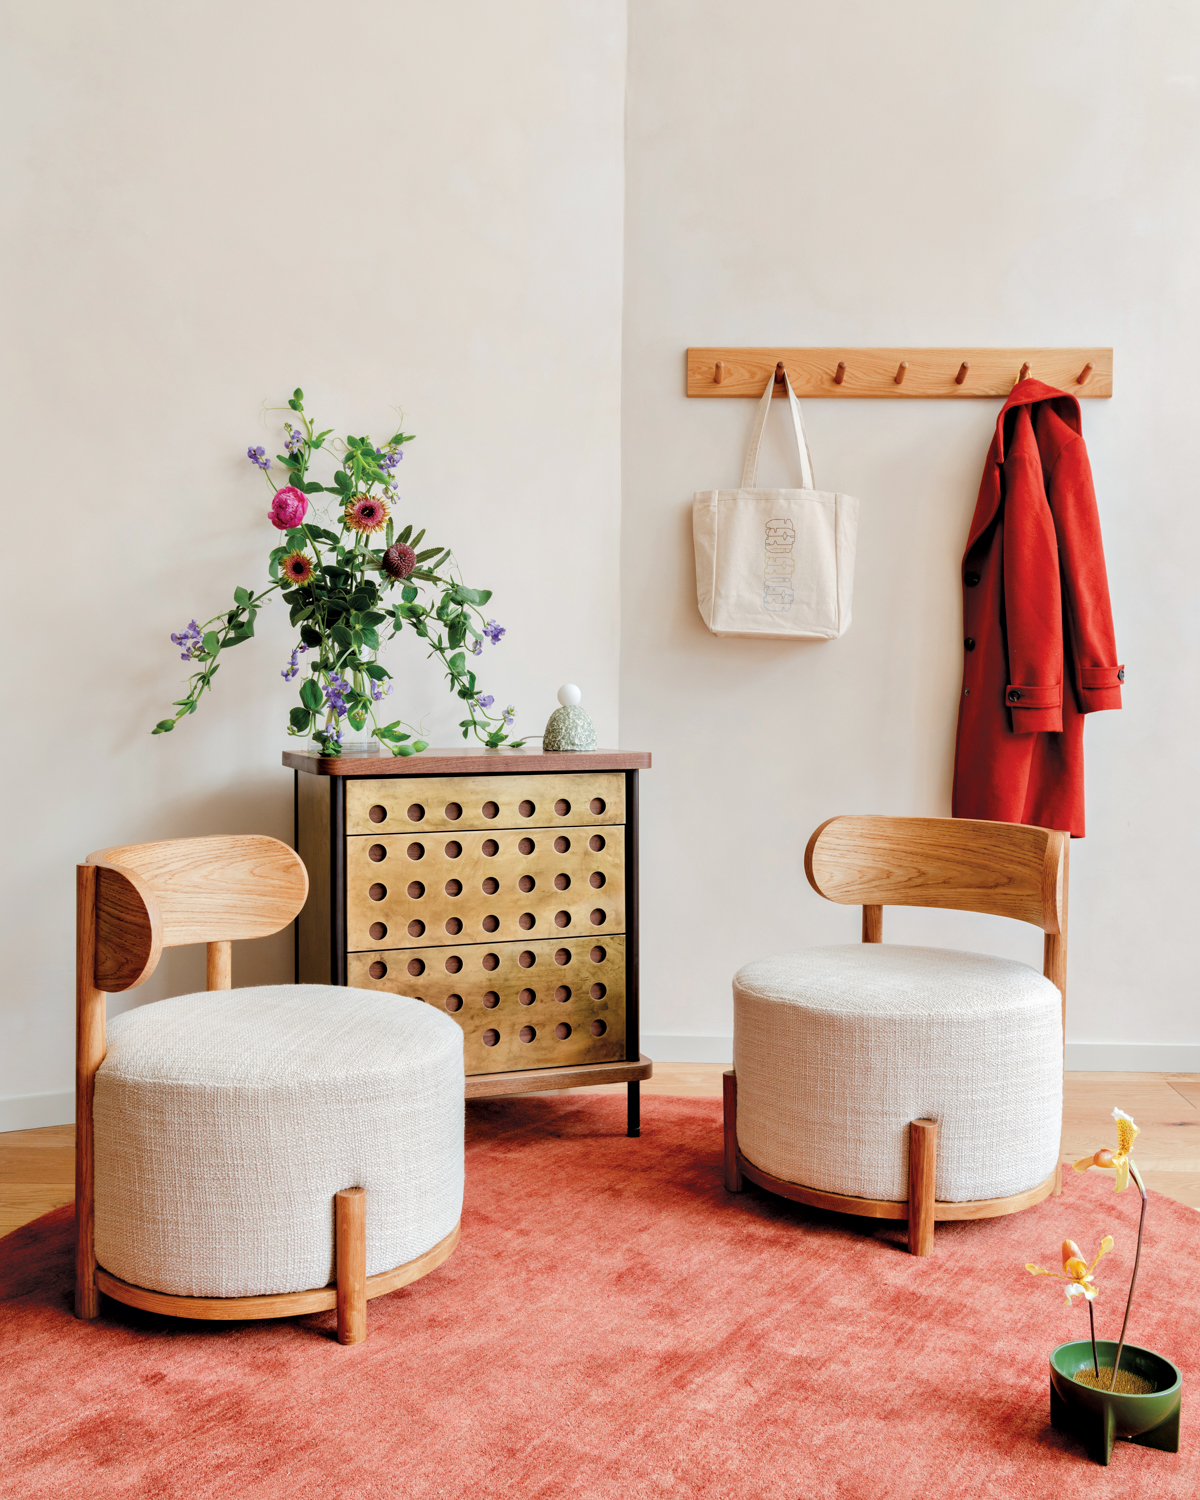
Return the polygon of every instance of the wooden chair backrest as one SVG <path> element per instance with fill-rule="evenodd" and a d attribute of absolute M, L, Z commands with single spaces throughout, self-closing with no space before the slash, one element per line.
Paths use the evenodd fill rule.
<path fill-rule="evenodd" d="M 886 905 L 924 906 L 995 914 L 1030 923 L 1049 935 L 1065 937 L 1069 834 L 1039 827 L 963 819 L 841 815 L 824 822 L 811 836 L 805 854 L 805 870 L 810 883 L 820 895 L 837 902 L 877 908 Z"/>
<path fill-rule="evenodd" d="M 94 985 L 109 994 L 135 987 L 152 974 L 163 948 L 196 943 L 219 943 L 274 934 L 293 920 L 305 903 L 308 891 L 308 873 L 298 855 L 286 845 L 268 836 L 238 835 L 172 840 L 113 847 L 90 854 L 80 872 L 95 866 L 94 915 L 95 948 Z"/>

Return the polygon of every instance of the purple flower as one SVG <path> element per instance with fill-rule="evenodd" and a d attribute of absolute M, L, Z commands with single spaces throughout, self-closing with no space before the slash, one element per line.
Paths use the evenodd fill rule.
<path fill-rule="evenodd" d="M 335 672 L 331 672 L 324 693 L 327 702 L 339 719 L 347 714 L 347 708 L 344 695 L 352 691 L 351 685 L 341 676 Z"/>
<path fill-rule="evenodd" d="M 389 680 L 381 682 L 371 679 L 370 682 L 370 688 L 371 696 L 374 701 L 378 702 L 391 693 L 393 689 L 393 683 Z"/>
<path fill-rule="evenodd" d="M 492 705 L 494 701 L 494 697 L 490 695 L 479 695 L 475 701 L 477 706 L 482 710 L 486 712 Z"/>
<path fill-rule="evenodd" d="M 197 622 L 193 619 L 183 632 L 171 634 L 170 639 L 177 646 L 183 648 L 181 652 L 181 660 L 186 661 L 200 657 L 202 653 L 202 635 Z"/>
<path fill-rule="evenodd" d="M 301 643 L 292 651 L 288 667 L 280 673 L 281 677 L 286 681 L 290 680 L 298 674 L 299 670 L 298 656 L 306 652 L 308 648 L 305 644 Z"/>
<path fill-rule="evenodd" d="M 271 461 L 265 457 L 265 448 L 260 445 L 256 447 L 251 447 L 247 449 L 247 456 L 254 464 L 262 470 L 267 472 L 271 467 Z"/>
<path fill-rule="evenodd" d="M 478 656 L 482 653 L 483 647 L 483 643 L 482 639 L 477 639 L 471 648 L 471 654 L 474 656 Z"/>
<path fill-rule="evenodd" d="M 385 472 L 390 474 L 402 459 L 402 449 L 395 450 L 389 449 L 381 452 L 377 452 L 376 457 L 380 468 Z"/>
<path fill-rule="evenodd" d="M 498 625 L 494 619 L 490 619 L 487 623 L 484 629 L 483 634 L 491 640 L 494 645 L 498 645 L 502 636 L 506 634 L 506 629 Z"/>
<path fill-rule="evenodd" d="M 294 455 L 303 446 L 305 439 L 305 434 L 301 429 L 293 428 L 290 423 L 284 423 L 287 436 L 285 442 L 285 451 L 290 456 Z"/>
<path fill-rule="evenodd" d="M 517 712 L 515 706 L 509 705 L 505 709 L 503 714 L 505 725 L 509 726 L 514 722 Z"/>

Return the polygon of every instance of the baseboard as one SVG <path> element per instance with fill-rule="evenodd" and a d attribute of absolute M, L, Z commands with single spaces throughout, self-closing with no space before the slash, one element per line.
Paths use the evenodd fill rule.
<path fill-rule="evenodd" d="M 75 1093 L 70 1091 L 39 1093 L 0 1099 L 0 1132 L 40 1128 L 75 1123 Z"/>
<path fill-rule="evenodd" d="M 1066 1046 L 1066 1068 L 1070 1071 L 1200 1073 L 1200 1044 L 1142 1043 L 1096 1043 L 1068 1042 Z M 663 1035 L 643 1035 L 641 1039 L 642 1050 L 657 1063 L 719 1063 L 731 1066 L 733 1037 L 671 1034 Z"/>

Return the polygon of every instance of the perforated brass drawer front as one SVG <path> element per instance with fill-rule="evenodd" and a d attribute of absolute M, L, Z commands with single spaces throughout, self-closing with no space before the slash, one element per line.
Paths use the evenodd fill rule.
<path fill-rule="evenodd" d="M 593 826 L 411 834 L 355 835 L 346 839 L 347 945 L 350 952 L 404 945 L 605 935 L 625 931 L 624 826 Z"/>
<path fill-rule="evenodd" d="M 348 834 L 477 830 L 522 827 L 584 826 L 625 823 L 625 780 L 621 773 L 598 773 L 415 778 L 405 777 L 353 780 L 346 787 L 346 827 Z"/>
<path fill-rule="evenodd" d="M 397 949 L 349 955 L 348 984 L 418 998 L 449 1013 L 463 1028 L 466 1073 L 481 1074 L 619 1060 L 625 1058 L 625 937 Z"/>

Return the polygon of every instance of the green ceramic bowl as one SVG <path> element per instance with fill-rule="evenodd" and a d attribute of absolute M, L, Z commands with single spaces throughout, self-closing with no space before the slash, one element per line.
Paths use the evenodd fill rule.
<path fill-rule="evenodd" d="M 1181 1404 L 1182 1373 L 1170 1360 L 1149 1350 L 1126 1344 L 1122 1352 L 1121 1367 L 1150 1381 L 1155 1388 L 1149 1393 L 1138 1395 L 1121 1394 L 1092 1388 L 1078 1383 L 1072 1378 L 1076 1371 L 1093 1368 L 1091 1339 L 1061 1344 L 1050 1353 L 1050 1375 L 1053 1388 L 1061 1400 L 1076 1411 L 1111 1423 L 1116 1436 L 1135 1438 L 1163 1424 Z M 1118 1347 L 1116 1341 L 1096 1340 L 1101 1369 L 1113 1365 Z"/>

